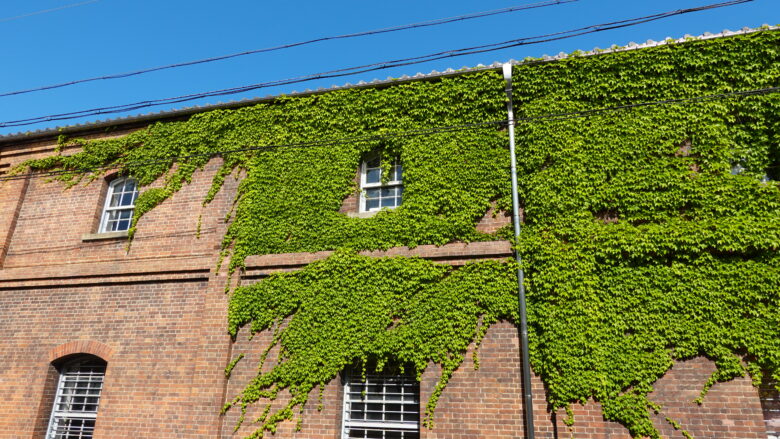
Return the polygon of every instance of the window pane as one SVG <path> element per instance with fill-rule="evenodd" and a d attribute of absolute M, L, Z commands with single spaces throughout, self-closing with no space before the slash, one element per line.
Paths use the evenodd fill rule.
<path fill-rule="evenodd" d="M 123 206 L 128 206 L 132 205 L 134 197 L 134 193 L 132 192 L 127 192 L 122 195 L 121 204 Z"/>
<path fill-rule="evenodd" d="M 399 163 L 399 165 L 394 166 L 394 173 L 393 180 L 398 181 L 402 181 L 402 167 Z"/>
<path fill-rule="evenodd" d="M 411 422 L 418 421 L 419 417 L 419 414 L 415 412 L 416 413 L 404 413 L 403 416 L 403 420 L 409 422 Z"/>
<path fill-rule="evenodd" d="M 375 169 L 368 169 L 366 173 L 366 183 L 379 183 L 381 179 L 381 170 L 377 168 L 373 168 Z"/>

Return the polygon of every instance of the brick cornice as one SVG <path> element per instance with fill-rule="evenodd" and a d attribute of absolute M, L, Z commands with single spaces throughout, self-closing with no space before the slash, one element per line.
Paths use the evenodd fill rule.
<path fill-rule="evenodd" d="M 376 257 L 400 256 L 407 257 L 419 257 L 442 263 L 446 263 L 455 266 L 461 266 L 471 261 L 490 259 L 503 259 L 513 256 L 510 241 L 490 241 L 488 242 L 456 243 L 445 244 L 441 246 L 429 245 L 423 245 L 412 248 L 406 247 L 395 247 L 387 250 L 365 251 L 360 252 L 361 255 Z M 310 263 L 328 258 L 334 251 L 322 251 L 314 253 L 295 253 L 260 255 L 248 257 L 245 262 L 246 269 L 243 275 L 244 278 L 262 277 L 274 272 L 297 270 Z"/>
<path fill-rule="evenodd" d="M 100 262 L 7 268 L 0 270 L 0 289 L 19 288 L 30 288 L 117 283 L 127 283 L 159 281 L 207 280 L 216 258 L 209 256 L 199 256 L 119 260 Z"/>

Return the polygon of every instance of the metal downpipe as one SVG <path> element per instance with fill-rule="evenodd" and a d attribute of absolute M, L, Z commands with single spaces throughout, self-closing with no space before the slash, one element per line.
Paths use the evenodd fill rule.
<path fill-rule="evenodd" d="M 524 282 L 524 272 L 521 264 L 522 262 L 520 253 L 515 250 L 515 257 L 518 264 L 518 304 L 520 320 L 520 339 L 522 363 L 522 376 L 524 396 L 525 427 L 528 439 L 534 439 L 533 400 L 531 386 L 530 364 L 528 346 L 528 331 L 526 307 L 526 298 Z M 503 74 L 506 84 L 508 123 L 510 142 L 510 148 L 513 220 L 515 241 L 519 242 L 521 228 L 519 210 L 519 201 L 516 162 L 515 139 L 515 123 L 512 98 L 512 67 L 511 63 L 504 63 L 503 68 Z"/>

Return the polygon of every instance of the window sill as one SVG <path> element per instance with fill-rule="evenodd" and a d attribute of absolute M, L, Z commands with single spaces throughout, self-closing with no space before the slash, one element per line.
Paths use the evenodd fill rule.
<path fill-rule="evenodd" d="M 351 212 L 347 213 L 347 216 L 353 218 L 369 218 L 375 216 L 381 210 L 373 210 L 375 211 L 359 212 Z"/>
<path fill-rule="evenodd" d="M 87 241 L 106 240 L 113 239 L 128 238 L 128 231 L 120 231 L 118 232 L 106 232 L 102 233 L 86 234 L 82 235 L 82 241 Z"/>

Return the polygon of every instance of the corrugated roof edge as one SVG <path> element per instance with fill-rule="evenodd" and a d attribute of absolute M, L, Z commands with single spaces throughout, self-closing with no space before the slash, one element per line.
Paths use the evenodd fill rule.
<path fill-rule="evenodd" d="M 341 86 L 335 85 L 329 88 L 321 87 L 315 90 L 307 89 L 301 92 L 295 90 L 289 93 L 259 97 L 199 106 L 134 115 L 70 125 L 4 135 L 0 135 L 0 145 L 22 141 L 39 140 L 63 134 L 72 134 L 78 132 L 95 130 L 108 127 L 119 127 L 123 125 L 141 124 L 152 121 L 185 117 L 196 113 L 219 109 L 237 108 L 272 101 L 282 96 L 303 96 L 345 89 L 375 87 L 405 82 L 430 79 L 501 68 L 503 63 L 497 61 L 490 65 L 465 66 L 457 70 L 450 68 L 441 72 L 434 70 L 427 74 L 419 73 L 412 76 L 404 75 L 397 78 L 389 77 L 384 80 L 375 79 L 369 82 L 361 81 L 355 84 L 347 83 Z M 555 56 L 543 55 L 539 58 L 530 57 L 520 61 L 508 60 L 514 65 L 543 62 L 551 62 L 574 56 L 578 57 L 599 55 L 695 41 L 728 37 L 766 31 L 775 31 L 780 29 L 780 25 L 772 25 L 765 24 L 760 27 L 754 28 L 745 27 L 737 31 L 733 31 L 726 29 L 719 33 L 706 33 L 696 36 L 687 35 L 676 39 L 669 37 L 659 41 L 649 40 L 641 44 L 630 42 L 624 46 L 614 45 L 606 50 L 596 47 L 589 51 L 577 51 L 570 53 L 561 52 Z"/>

